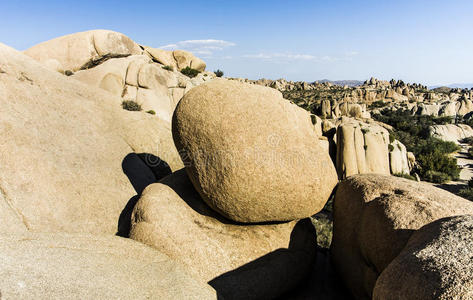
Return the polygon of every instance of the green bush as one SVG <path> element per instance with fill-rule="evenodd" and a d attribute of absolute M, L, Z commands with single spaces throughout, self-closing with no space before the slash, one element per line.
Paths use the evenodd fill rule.
<path fill-rule="evenodd" d="M 218 69 L 215 71 L 214 72 L 217 77 L 221 77 L 225 74 L 224 73 L 222 70 Z"/>
<path fill-rule="evenodd" d="M 429 170 L 424 174 L 423 178 L 427 181 L 440 184 L 449 181 L 449 177 L 448 174 L 441 172 L 440 172 Z"/>
<path fill-rule="evenodd" d="M 469 180 L 468 183 L 468 187 L 473 188 L 473 178 Z"/>
<path fill-rule="evenodd" d="M 441 173 L 447 175 L 446 179 L 443 182 L 433 181 L 430 182 L 442 183 L 449 180 L 456 180 L 459 178 L 460 170 L 457 164 L 456 158 L 451 157 L 439 151 L 432 151 L 434 152 L 420 154 L 417 158 L 417 160 L 422 167 L 420 171 L 422 176 L 427 179 L 428 178 L 434 178 L 430 175 L 427 174 L 430 172 Z"/>
<path fill-rule="evenodd" d="M 461 189 L 458 194 L 459 195 L 464 198 L 469 199 L 467 200 L 473 201 L 473 189 L 472 187 L 468 187 L 468 188 Z"/>
<path fill-rule="evenodd" d="M 391 174 L 394 176 L 403 178 L 411 180 L 416 181 L 416 178 L 413 176 L 408 174 L 402 173 L 393 173 L 395 174 Z"/>
<path fill-rule="evenodd" d="M 382 108 L 387 106 L 388 104 L 389 103 L 382 101 L 384 100 L 381 100 L 373 102 L 369 105 L 369 108 L 373 109 L 378 108 Z"/>
<path fill-rule="evenodd" d="M 126 110 L 133 111 L 140 111 L 142 110 L 141 105 L 134 101 L 130 100 L 126 100 L 122 102 L 122 108 Z"/>
<path fill-rule="evenodd" d="M 164 69 L 169 71 L 173 71 L 173 67 L 169 65 L 166 65 L 162 67 Z"/>
<path fill-rule="evenodd" d="M 456 163 L 456 159 L 449 156 L 448 154 L 460 150 L 459 146 L 452 142 L 447 142 L 431 137 L 429 133 L 429 127 L 433 125 L 441 125 L 451 123 L 453 118 L 449 117 L 419 116 L 412 116 L 410 112 L 406 110 L 400 110 L 396 111 L 387 111 L 382 114 L 375 114 L 373 118 L 384 123 L 391 125 L 394 129 L 390 133 L 390 141 L 391 143 L 396 139 L 405 145 L 408 151 L 413 152 L 416 157 L 420 169 L 416 171 L 420 175 L 423 180 L 434 182 L 453 180 L 458 179 L 460 170 Z M 395 147 L 388 147 L 391 152 Z"/>
<path fill-rule="evenodd" d="M 149 111 L 145 111 L 150 114 L 154 115 L 157 113 L 153 110 L 147 110 Z"/>
<path fill-rule="evenodd" d="M 182 68 L 181 73 L 191 78 L 196 77 L 200 72 L 198 70 L 190 68 L 191 67 L 187 67 L 183 69 Z"/>

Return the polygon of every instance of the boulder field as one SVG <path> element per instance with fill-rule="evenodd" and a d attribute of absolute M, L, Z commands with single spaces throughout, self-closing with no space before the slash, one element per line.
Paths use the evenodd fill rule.
<path fill-rule="evenodd" d="M 306 91 L 331 84 L 301 84 L 279 81 L 258 81 L 262 86 L 220 78 L 205 69 L 206 63 L 185 50 L 170 51 L 139 45 L 121 33 L 98 30 L 69 35 L 36 45 L 22 53 L 0 43 L 0 267 L 0 298 L 48 298 L 227 299 L 311 299 L 324 298 L 389 299 L 472 299 L 473 203 L 427 184 L 388 175 L 407 173 L 416 160 L 399 141 L 389 139 L 389 126 L 369 119 L 366 103 L 353 103 L 357 99 L 424 100 L 423 86 L 405 84 L 401 81 L 384 82 L 371 79 L 360 88 L 335 88 L 348 92 L 338 101 L 323 101 L 324 116 L 342 117 L 334 120 L 320 119 L 283 98 L 278 89 L 299 89 Z M 470 110 L 466 94 L 452 91 L 441 105 L 409 103 L 404 106 L 417 114 L 453 115 Z M 318 233 L 329 242 L 332 227 L 314 228 L 319 214 L 334 222 L 331 247 L 317 245 Z M 439 136 L 467 136 L 468 127 L 434 127 L 431 131 Z M 201 72 L 193 79 L 179 72 L 189 67 Z M 134 102 L 142 111 L 128 111 L 125 100 Z M 425 94 L 429 101 L 443 100 L 434 93 Z"/>

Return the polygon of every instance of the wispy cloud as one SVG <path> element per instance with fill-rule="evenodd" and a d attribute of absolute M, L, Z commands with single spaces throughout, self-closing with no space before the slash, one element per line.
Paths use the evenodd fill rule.
<path fill-rule="evenodd" d="M 186 50 L 198 55 L 204 55 L 211 56 L 215 52 L 224 50 L 226 48 L 231 47 L 236 45 L 235 43 L 223 40 L 207 39 L 203 40 L 189 40 L 181 41 L 176 43 L 160 46 L 159 48 L 167 50 L 174 50 L 179 49 Z"/>
<path fill-rule="evenodd" d="M 317 56 L 309 54 L 280 53 L 269 53 L 247 54 L 242 56 L 243 58 L 258 59 L 265 60 L 273 62 L 280 62 L 299 61 L 303 61 L 326 62 L 332 62 L 344 60 L 350 60 L 359 53 L 355 51 L 350 51 L 339 57 L 335 56 L 327 56 L 329 55 L 321 56 Z"/>
<path fill-rule="evenodd" d="M 287 60 L 315 60 L 316 58 L 315 56 L 306 54 L 297 54 L 277 53 L 260 53 L 258 54 L 251 54 L 243 55 L 244 58 L 267 59 L 268 60 L 276 59 Z"/>

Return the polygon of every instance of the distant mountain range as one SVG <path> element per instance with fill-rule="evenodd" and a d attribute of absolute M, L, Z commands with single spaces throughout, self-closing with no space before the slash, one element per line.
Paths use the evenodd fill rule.
<path fill-rule="evenodd" d="M 346 85 L 350 87 L 353 87 L 362 85 L 364 82 L 365 81 L 355 80 L 332 80 L 325 79 L 321 80 L 317 80 L 317 82 L 322 83 L 330 82 L 331 83 L 335 85 L 345 86 Z"/>
<path fill-rule="evenodd" d="M 430 86 L 427 88 L 432 89 L 433 89 L 441 87 L 456 88 L 466 89 L 465 88 L 469 89 L 473 88 L 473 83 L 462 83 L 458 84 L 454 83 L 455 84 L 445 85 L 440 85 Z"/>

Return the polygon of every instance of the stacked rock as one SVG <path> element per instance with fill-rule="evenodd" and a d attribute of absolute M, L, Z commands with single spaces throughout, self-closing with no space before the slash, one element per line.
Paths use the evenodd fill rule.
<path fill-rule="evenodd" d="M 144 191 L 133 212 L 130 237 L 156 248 L 172 258 L 185 264 L 196 275 L 211 284 L 224 299 L 250 299 L 275 298 L 297 286 L 310 272 L 316 249 L 316 233 L 308 218 L 321 210 L 329 198 L 337 182 L 337 174 L 328 153 L 320 146 L 309 115 L 303 110 L 283 99 L 279 92 L 270 88 L 224 80 L 215 80 L 190 90 L 179 103 L 173 117 L 173 138 L 186 167 L 150 186 Z"/>

